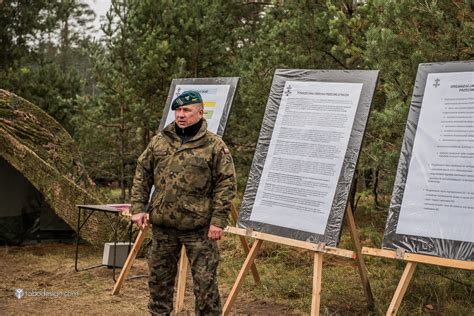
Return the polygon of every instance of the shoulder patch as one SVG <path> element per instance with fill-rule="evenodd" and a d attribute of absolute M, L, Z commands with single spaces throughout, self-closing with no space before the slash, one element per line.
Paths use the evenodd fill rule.
<path fill-rule="evenodd" d="M 228 148 L 224 147 L 224 152 L 225 154 L 229 154 L 230 152 Z"/>

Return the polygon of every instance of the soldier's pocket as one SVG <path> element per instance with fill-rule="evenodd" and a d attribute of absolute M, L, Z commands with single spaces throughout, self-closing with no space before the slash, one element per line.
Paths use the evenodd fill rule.
<path fill-rule="evenodd" d="M 169 161 L 170 155 L 170 153 L 165 149 L 159 150 L 161 149 L 154 149 L 153 151 L 154 161 L 155 159 L 154 166 L 154 172 L 155 176 L 161 173 L 166 167 Z"/>
<path fill-rule="evenodd" d="M 183 175 L 184 179 L 183 183 L 187 184 L 183 189 L 188 192 L 193 193 L 202 193 L 207 191 L 211 183 L 211 171 L 208 164 L 204 158 L 198 157 L 190 157 L 192 158 L 186 161 L 185 171 Z"/>
<path fill-rule="evenodd" d="M 211 199 L 204 197 L 191 196 L 187 196 L 182 196 L 180 208 L 183 216 L 181 222 L 183 226 L 181 229 L 193 229 L 209 225 L 211 215 L 210 208 Z"/>

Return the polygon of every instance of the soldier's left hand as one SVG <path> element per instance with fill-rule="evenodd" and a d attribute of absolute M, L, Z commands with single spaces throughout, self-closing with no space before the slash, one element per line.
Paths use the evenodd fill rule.
<path fill-rule="evenodd" d="M 210 227 L 208 233 L 208 238 L 211 240 L 218 240 L 222 237 L 223 233 L 223 229 L 219 227 L 214 225 L 210 225 Z"/>
<path fill-rule="evenodd" d="M 132 215 L 132 221 L 139 226 L 139 228 L 143 230 L 144 229 L 148 226 L 149 219 L 149 215 L 147 213 L 143 212 L 141 213 L 139 213 Z"/>

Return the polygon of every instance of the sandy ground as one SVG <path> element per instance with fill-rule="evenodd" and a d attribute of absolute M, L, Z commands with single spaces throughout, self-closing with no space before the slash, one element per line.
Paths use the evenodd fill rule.
<path fill-rule="evenodd" d="M 74 267 L 75 246 L 70 244 L 43 244 L 23 246 L 8 246 L 0 247 L 0 315 L 38 314 L 45 315 L 84 314 L 147 315 L 148 287 L 146 278 L 139 278 L 126 281 L 119 295 L 113 296 L 111 292 L 114 285 L 112 277 L 112 269 L 101 267 L 85 271 L 75 272 Z M 287 315 L 296 313 L 290 307 L 253 299 L 241 292 L 236 302 L 232 314 L 237 315 Z M 100 263 L 102 259 L 102 249 L 95 249 L 87 245 L 81 245 L 80 252 L 79 268 Z M 194 303 L 192 292 L 192 281 L 188 274 L 185 299 L 185 309 L 177 315 L 193 315 Z M 148 272 L 145 258 L 138 258 L 131 270 L 130 275 L 142 275 Z M 230 289 L 221 287 L 220 289 L 224 304 Z M 15 295 L 16 289 L 22 289 L 24 294 L 19 300 Z"/>

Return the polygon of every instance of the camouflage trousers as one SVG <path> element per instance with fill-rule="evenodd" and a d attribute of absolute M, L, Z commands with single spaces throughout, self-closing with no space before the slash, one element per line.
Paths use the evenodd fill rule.
<path fill-rule="evenodd" d="M 186 252 L 190 265 L 193 278 L 195 301 L 195 311 L 196 315 L 221 315 L 221 307 L 220 298 L 217 285 L 217 267 L 220 258 L 217 243 L 208 239 L 208 228 L 191 231 L 181 231 L 176 229 L 163 227 L 156 227 L 152 226 L 152 242 L 149 252 L 149 260 L 148 262 L 150 274 L 149 280 L 150 300 L 148 306 L 149 311 L 154 315 L 165 315 L 170 314 L 173 309 L 173 296 L 178 264 L 182 245 L 186 247 Z"/>

